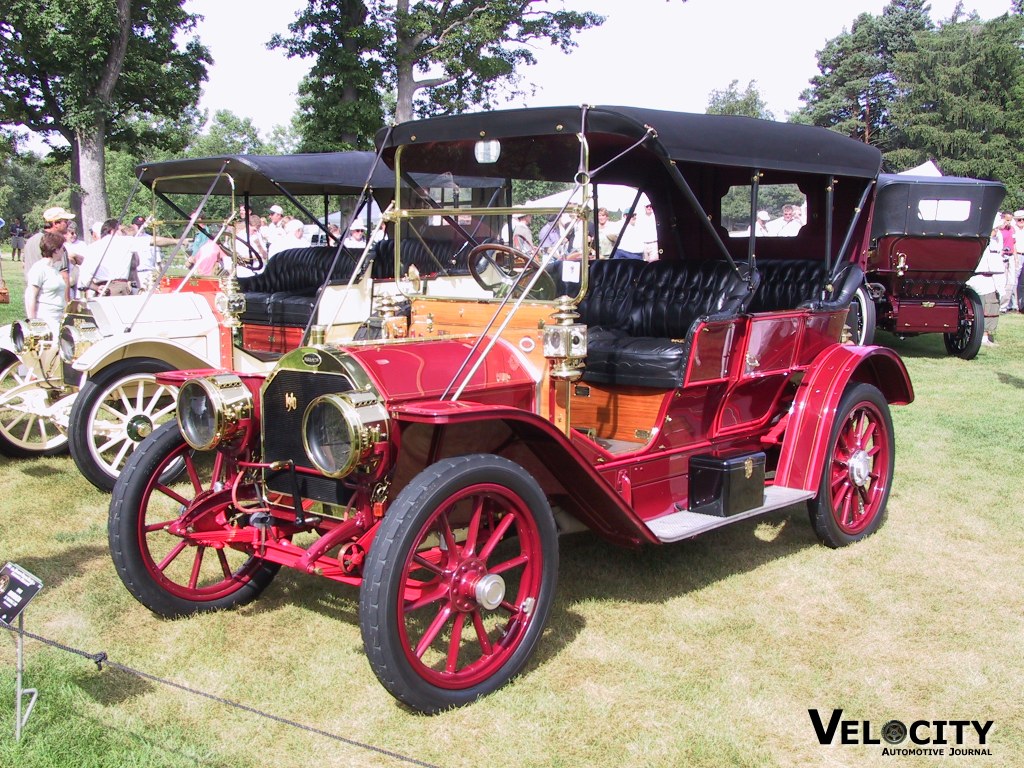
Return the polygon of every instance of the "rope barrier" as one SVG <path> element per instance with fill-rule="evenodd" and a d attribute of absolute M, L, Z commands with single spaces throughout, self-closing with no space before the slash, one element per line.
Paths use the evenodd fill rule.
<path fill-rule="evenodd" d="M 22 635 L 46 645 L 86 659 L 96 664 L 98 671 L 102 671 L 104 665 L 117 670 L 137 677 L 191 694 L 271 720 L 301 730 L 343 743 L 347 745 L 386 756 L 398 761 L 423 768 L 439 768 L 437 766 L 403 754 L 335 734 L 312 726 L 307 725 L 243 704 L 138 670 L 110 659 L 106 652 L 90 653 L 30 632 L 22 630 Z M 0 621 L 0 626 L 18 635 L 18 629 Z"/>

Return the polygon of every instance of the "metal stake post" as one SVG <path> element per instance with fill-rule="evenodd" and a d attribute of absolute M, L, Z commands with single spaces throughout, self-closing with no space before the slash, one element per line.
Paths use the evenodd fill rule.
<path fill-rule="evenodd" d="M 18 616 L 17 651 L 16 674 L 16 713 L 15 733 L 16 741 L 20 741 L 22 730 L 28 720 L 38 696 L 37 690 L 33 688 L 27 689 L 22 688 L 24 665 L 23 653 L 24 639 L 24 610 Z M 30 695 L 30 700 L 23 716 L 22 709 L 24 695 Z"/>

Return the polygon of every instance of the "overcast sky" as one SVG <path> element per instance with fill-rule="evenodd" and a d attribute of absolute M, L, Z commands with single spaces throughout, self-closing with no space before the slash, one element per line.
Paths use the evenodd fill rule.
<path fill-rule="evenodd" d="M 602 26 L 578 35 L 579 47 L 567 56 L 550 49 L 537 49 L 538 65 L 523 69 L 524 87 L 535 83 L 537 91 L 510 101 L 509 106 L 579 105 L 584 104 L 625 105 L 703 113 L 712 91 L 724 90 L 736 79 L 742 92 L 751 80 L 779 121 L 803 105 L 798 96 L 817 72 L 815 53 L 863 12 L 880 14 L 887 0 L 688 0 L 546 0 L 547 7 L 591 10 L 608 17 Z M 195 30 L 214 58 L 199 105 L 211 115 L 219 108 L 252 119 L 266 139 L 275 125 L 287 125 L 296 108 L 296 90 L 310 62 L 286 57 L 281 51 L 268 51 L 266 44 L 275 32 L 285 32 L 307 0 L 277 0 L 256 4 L 239 0 L 185 0 L 187 9 L 204 17 Z M 1012 0 L 963 0 L 966 10 L 975 9 L 984 20 L 1008 12 Z M 949 18 L 957 0 L 931 0 L 931 17 L 936 22 Z M 29 147 L 43 152 L 43 144 L 32 139 Z"/>
<path fill-rule="evenodd" d="M 764 0 L 572 0 L 566 0 L 565 7 L 592 10 L 608 17 L 602 27 L 579 34 L 579 47 L 569 57 L 551 50 L 538 50 L 539 65 L 523 70 L 525 79 L 538 85 L 536 94 L 515 100 L 511 105 L 608 104 L 703 112 L 712 91 L 726 89 L 734 78 L 742 91 L 752 79 L 778 120 L 801 107 L 799 95 L 817 71 L 815 54 L 827 41 L 841 33 L 861 11 L 880 15 L 886 0 L 785 0 L 775 3 Z M 206 17 L 197 30 L 215 58 L 200 105 L 211 113 L 223 107 L 254 121 L 265 137 L 276 124 L 287 124 L 295 109 L 295 95 L 299 81 L 308 69 L 308 62 L 287 59 L 280 51 L 267 51 L 266 43 L 274 32 L 284 32 L 306 0 L 277 0 L 259 5 L 235 0 L 187 0 L 187 8 Z M 964 0 L 966 10 L 974 9 L 987 20 L 1008 11 L 1011 0 Z M 935 22 L 950 17 L 957 0 L 932 0 L 931 16 Z M 552 9 L 560 0 L 547 0 Z"/>

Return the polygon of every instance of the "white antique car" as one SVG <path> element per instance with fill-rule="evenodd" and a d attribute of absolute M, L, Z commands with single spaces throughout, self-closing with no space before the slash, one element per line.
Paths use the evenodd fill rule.
<path fill-rule="evenodd" d="M 109 491 L 134 446 L 162 422 L 173 419 L 176 389 L 156 383 L 155 373 L 178 369 L 215 368 L 250 371 L 268 370 L 281 352 L 299 346 L 312 319 L 332 326 L 332 335 L 349 339 L 371 312 L 373 273 L 371 248 L 358 252 L 332 244 L 284 250 L 273 257 L 259 276 L 235 278 L 236 262 L 247 262 L 247 254 L 232 254 L 231 268 L 221 277 L 199 277 L 184 268 L 184 243 L 195 225 L 232 252 L 235 241 L 226 225 L 240 204 L 250 207 L 258 200 L 291 201 L 308 220 L 318 221 L 306 202 L 311 199 L 323 204 L 324 242 L 328 207 L 365 190 L 383 203 L 394 193 L 392 176 L 376 171 L 373 152 L 351 152 L 281 156 L 225 156 L 171 161 L 139 166 L 137 176 L 153 193 L 154 225 L 158 234 L 174 233 L 179 241 L 157 283 L 148 292 L 125 296 L 103 296 L 70 303 L 57 339 L 42 321 L 22 321 L 0 330 L 0 453 L 17 457 L 58 454 L 68 448 L 82 473 L 98 488 Z M 202 198 L 205 213 L 191 216 Z"/>

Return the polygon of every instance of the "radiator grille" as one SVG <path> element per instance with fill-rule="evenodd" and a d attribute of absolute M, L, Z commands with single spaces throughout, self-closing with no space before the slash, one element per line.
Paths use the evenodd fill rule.
<path fill-rule="evenodd" d="M 312 400 L 324 394 L 351 391 L 353 387 L 347 375 L 287 370 L 280 370 L 262 393 L 262 416 L 263 460 L 269 462 L 291 460 L 298 466 L 313 468 L 304 450 L 302 440 L 302 419 L 306 408 Z M 299 474 L 298 479 L 300 493 L 303 497 L 334 504 L 345 502 L 350 494 L 339 481 L 324 477 L 313 477 Z M 266 478 L 267 487 L 275 491 L 292 494 L 291 472 L 268 472 Z"/>

